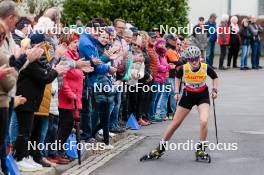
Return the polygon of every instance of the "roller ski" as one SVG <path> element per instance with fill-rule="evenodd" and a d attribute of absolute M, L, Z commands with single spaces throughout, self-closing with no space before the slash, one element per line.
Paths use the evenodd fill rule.
<path fill-rule="evenodd" d="M 199 143 L 199 146 L 198 144 L 197 149 L 195 153 L 196 161 L 199 162 L 211 163 L 211 158 L 209 154 L 205 152 L 205 148 L 209 147 L 208 146 L 204 141 L 203 143 Z"/>
<path fill-rule="evenodd" d="M 140 162 L 148 160 L 153 160 L 158 159 L 164 154 L 165 150 L 165 143 L 161 142 L 161 145 L 154 149 L 148 154 L 147 154 L 140 158 Z"/>

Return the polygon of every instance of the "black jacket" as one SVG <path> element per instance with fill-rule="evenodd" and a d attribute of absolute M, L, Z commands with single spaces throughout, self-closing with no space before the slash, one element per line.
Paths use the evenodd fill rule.
<path fill-rule="evenodd" d="M 21 45 L 21 41 L 25 38 L 23 38 L 15 33 L 12 33 L 12 36 L 16 44 L 20 46 Z"/>
<path fill-rule="evenodd" d="M 239 32 L 241 39 L 241 44 L 244 45 L 249 45 L 250 43 L 250 41 L 252 37 L 252 35 L 250 31 L 249 27 L 241 27 Z"/>
<path fill-rule="evenodd" d="M 231 25 L 230 27 L 230 32 L 231 30 L 230 37 L 230 43 L 228 44 L 237 46 L 238 45 L 239 47 L 240 43 L 239 33 L 235 33 L 235 30 L 234 32 Z"/>
<path fill-rule="evenodd" d="M 46 84 L 48 84 L 52 82 L 58 75 L 58 74 L 55 70 L 50 68 L 46 61 L 39 61 L 41 60 L 45 60 L 44 56 L 41 59 L 31 63 L 23 70 L 20 72 L 17 83 L 17 90 L 16 95 L 21 95 L 27 99 L 27 102 L 23 105 L 17 107 L 16 110 L 18 112 L 25 111 L 30 112 L 34 112 L 38 111 L 40 105 L 42 100 Z"/>
<path fill-rule="evenodd" d="M 149 78 L 152 73 L 150 67 L 150 58 L 145 48 L 144 48 L 142 52 L 143 52 L 143 55 L 145 59 L 144 64 L 145 64 L 145 68 L 144 79 L 143 77 L 144 82 L 149 79 Z"/>

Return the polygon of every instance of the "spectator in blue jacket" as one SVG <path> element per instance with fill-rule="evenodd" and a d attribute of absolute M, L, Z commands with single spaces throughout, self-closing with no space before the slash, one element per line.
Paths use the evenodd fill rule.
<path fill-rule="evenodd" d="M 95 71 L 91 73 L 85 75 L 83 94 L 82 100 L 83 108 L 81 112 L 81 128 L 83 132 L 81 135 L 81 139 L 85 140 L 87 142 L 95 142 L 95 138 L 92 138 L 92 133 L 93 129 L 92 122 L 92 117 L 95 113 L 95 105 L 94 92 L 93 85 L 96 83 L 97 79 L 97 75 L 103 75 L 110 71 L 110 66 L 106 64 L 103 64 L 99 57 L 98 49 L 97 49 L 96 45 L 98 45 L 98 40 L 94 37 L 96 37 L 96 31 L 94 27 L 87 27 L 85 32 L 80 36 L 79 50 L 80 58 L 85 58 L 85 60 L 90 61 L 92 66 L 95 68 Z M 94 25 L 90 25 L 88 26 L 92 26 Z"/>
<path fill-rule="evenodd" d="M 209 20 L 205 23 L 206 28 L 207 27 L 209 34 L 209 38 L 207 50 L 206 57 L 206 63 L 210 65 L 211 66 L 215 69 L 215 67 L 213 67 L 214 51 L 215 53 L 215 45 L 217 38 L 217 29 L 216 22 L 215 22 L 217 17 L 215 13 L 212 13 L 210 16 Z"/>

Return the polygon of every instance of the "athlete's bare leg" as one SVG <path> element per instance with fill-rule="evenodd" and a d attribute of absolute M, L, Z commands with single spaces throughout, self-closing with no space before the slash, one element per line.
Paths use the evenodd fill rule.
<path fill-rule="evenodd" d="M 171 140 L 169 139 L 171 138 L 175 131 L 181 124 L 190 111 L 189 109 L 181 107 L 182 106 L 178 106 L 172 122 L 167 128 L 164 134 L 163 139 L 165 141 Z"/>
<path fill-rule="evenodd" d="M 200 141 L 206 141 L 208 130 L 208 120 L 210 108 L 209 104 L 205 103 L 198 105 L 198 109 L 200 117 Z"/>

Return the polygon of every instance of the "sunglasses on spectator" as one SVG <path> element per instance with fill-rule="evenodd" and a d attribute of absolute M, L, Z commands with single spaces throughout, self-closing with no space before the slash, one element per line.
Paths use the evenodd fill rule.
<path fill-rule="evenodd" d="M 194 58 L 188 58 L 188 61 L 191 62 L 198 62 L 200 58 L 198 57 Z"/>
<path fill-rule="evenodd" d="M 132 43 L 132 46 L 140 48 L 140 46 L 136 44 Z"/>
<path fill-rule="evenodd" d="M 0 41 L 3 41 L 6 37 L 6 33 L 5 32 L 1 32 L 3 33 L 0 33 Z"/>

